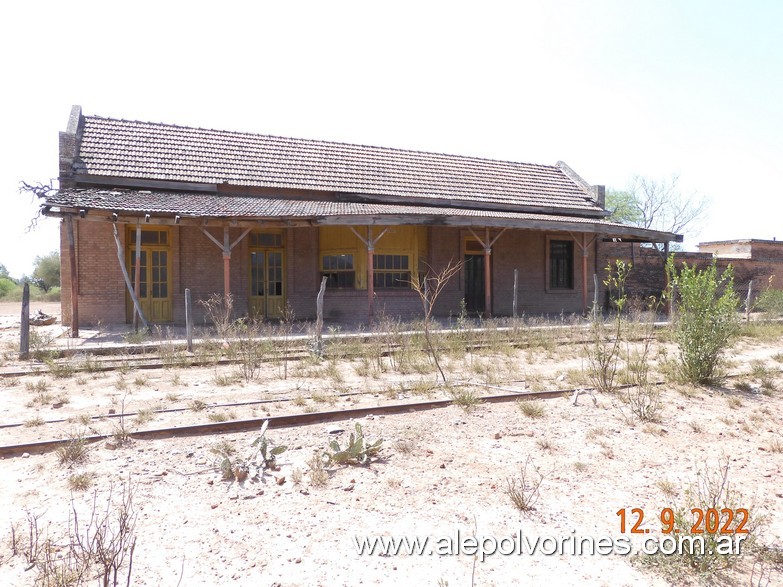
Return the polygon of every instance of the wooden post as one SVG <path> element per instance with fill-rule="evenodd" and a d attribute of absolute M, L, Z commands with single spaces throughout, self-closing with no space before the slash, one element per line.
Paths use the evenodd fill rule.
<path fill-rule="evenodd" d="M 671 319 L 673 317 L 674 305 L 674 290 L 670 282 L 670 276 L 667 267 L 669 256 L 669 244 L 667 241 L 664 245 L 664 263 L 665 285 L 665 293 L 670 294 L 670 298 L 668 308 L 664 307 L 664 312 L 668 314 Z"/>
<path fill-rule="evenodd" d="M 490 271 L 491 251 L 491 245 L 489 235 L 489 228 L 485 228 L 484 253 L 485 298 L 485 318 L 490 318 L 492 314 L 491 309 L 492 300 L 491 289 L 491 275 Z"/>
<path fill-rule="evenodd" d="M 513 287 L 513 291 L 512 314 L 513 318 L 517 318 L 518 314 L 518 304 L 517 306 L 518 298 L 518 269 L 514 269 Z"/>
<path fill-rule="evenodd" d="M 78 301 L 78 281 L 74 233 L 72 215 L 66 215 L 64 219 L 69 247 L 70 284 L 71 286 L 71 330 L 70 334 L 71 338 L 78 338 L 79 334 Z"/>
<path fill-rule="evenodd" d="M 367 240 L 368 254 L 367 280 L 368 302 L 368 323 L 372 322 L 374 315 L 374 244 L 372 237 L 372 227 L 368 225 L 368 236 Z"/>
<path fill-rule="evenodd" d="M 322 279 L 319 291 L 317 295 L 316 304 L 317 317 L 316 326 L 316 353 L 319 357 L 323 355 L 323 343 L 322 339 L 323 321 L 323 303 L 327 280 L 325 275 Z"/>
<path fill-rule="evenodd" d="M 598 308 L 598 294 L 599 290 L 598 283 L 598 277 L 596 273 L 593 274 L 594 287 L 593 310 L 593 319 L 597 318 Z"/>
<path fill-rule="evenodd" d="M 751 300 L 752 292 L 752 285 L 753 281 L 750 279 L 748 286 L 748 291 L 746 299 L 746 322 L 749 323 L 750 315 Z"/>
<path fill-rule="evenodd" d="M 224 294 L 226 301 L 230 294 L 230 270 L 231 248 L 229 238 L 229 228 L 226 224 L 224 228 L 223 261 L 224 259 Z"/>
<path fill-rule="evenodd" d="M 375 245 L 384 235 L 389 229 L 389 227 L 385 228 L 377 237 L 373 238 L 371 225 L 367 227 L 367 240 L 352 226 L 349 226 L 350 229 L 362 243 L 364 243 L 368 251 L 367 264 L 367 274 L 368 308 L 369 322 L 372 322 L 374 314 L 374 249 Z"/>
<path fill-rule="evenodd" d="M 145 329 L 149 331 L 149 326 L 144 316 L 138 299 L 135 294 L 129 277 L 124 258 L 122 247 L 119 238 L 116 224 L 113 225 L 113 230 L 117 251 L 117 256 L 126 285 L 134 305 L 136 311 Z"/>
<path fill-rule="evenodd" d="M 212 235 L 203 227 L 201 229 L 204 234 L 216 245 L 222 250 L 224 262 L 224 299 L 227 300 L 230 293 L 230 267 L 231 251 L 253 228 L 248 228 L 232 243 L 230 243 L 229 236 L 229 228 L 227 224 L 224 227 L 224 238 L 222 243 Z"/>
<path fill-rule="evenodd" d="M 490 264 L 492 247 L 500 237 L 508 228 L 503 228 L 490 242 L 490 233 L 489 228 L 485 228 L 485 233 L 483 241 L 471 227 L 469 230 L 473 236 L 481 245 L 484 249 L 484 256 L 485 300 L 485 318 L 491 317 L 491 305 L 492 301 L 491 288 L 491 277 Z"/>
<path fill-rule="evenodd" d="M 140 221 L 137 220 L 136 233 L 136 241 L 134 277 L 134 293 L 138 299 L 140 295 L 141 259 L 141 228 Z M 134 306 L 133 319 L 133 325 L 134 331 L 138 332 L 138 316 Z"/>
<path fill-rule="evenodd" d="M 588 258 L 589 254 L 587 238 L 587 233 L 584 233 L 582 239 L 582 291 L 583 315 L 587 315 L 587 300 L 588 278 Z"/>
<path fill-rule="evenodd" d="M 185 288 L 185 313 L 186 329 L 187 351 L 192 353 L 193 349 L 193 343 L 192 336 L 193 326 L 192 305 L 191 292 L 190 288 Z"/>
<path fill-rule="evenodd" d="M 29 315 L 29 299 L 30 295 L 29 290 L 29 283 L 25 282 L 23 286 L 21 317 L 20 348 L 19 358 L 24 360 L 29 358 L 29 336 L 30 332 Z"/>

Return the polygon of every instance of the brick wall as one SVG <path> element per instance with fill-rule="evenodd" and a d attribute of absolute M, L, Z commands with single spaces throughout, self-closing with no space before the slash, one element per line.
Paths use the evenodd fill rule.
<path fill-rule="evenodd" d="M 716 252 L 722 256 L 715 258 L 719 272 L 724 271 L 729 264 L 733 267 L 735 290 L 743 300 L 747 294 L 749 280 L 753 282 L 754 297 L 770 285 L 778 289 L 783 288 L 783 248 L 782 244 L 753 243 L 752 248 L 723 242 Z M 665 261 L 663 255 L 649 248 L 629 243 L 603 243 L 600 257 L 603 268 L 618 258 L 634 264 L 626 284 L 626 290 L 629 295 L 639 297 L 658 295 L 666 288 Z M 703 268 L 707 266 L 714 260 L 713 252 L 703 252 L 675 252 L 675 262 Z M 602 270 L 602 278 L 606 276 L 606 272 Z"/>
<path fill-rule="evenodd" d="M 75 219 L 73 223 L 77 265 L 77 280 L 79 296 L 79 325 L 125 322 L 125 282 L 116 255 L 116 247 L 113 235 L 112 224 Z M 69 246 L 65 226 L 61 222 L 61 291 L 62 323 L 71 325 L 71 284 Z M 124 231 L 120 230 L 120 240 L 124 247 Z"/>
<path fill-rule="evenodd" d="M 530 314 L 580 312 L 582 308 L 581 249 L 574 244 L 574 289 L 566 291 L 547 291 L 547 238 L 571 240 L 570 234 L 535 231 L 506 230 L 493 246 L 491 265 L 494 315 L 500 316 L 512 314 L 514 268 L 519 270 L 518 297 L 518 313 Z M 112 234 L 112 224 L 76 220 L 75 224 L 80 295 L 80 324 L 121 323 L 126 321 L 126 293 Z M 195 323 L 204 324 L 207 318 L 202 302 L 214 294 L 223 294 L 223 251 L 202 233 L 200 227 L 176 226 L 170 230 L 171 290 L 174 323 L 184 323 L 184 290 L 191 288 Z M 284 290 L 297 319 L 315 319 L 315 301 L 320 281 L 318 227 L 284 230 L 286 280 Z M 428 263 L 436 270 L 463 259 L 465 239 L 473 238 L 469 230 L 451 227 L 429 227 Z M 324 302 L 324 319 L 332 321 L 365 321 L 368 313 L 367 290 L 345 291 L 327 291 Z M 230 264 L 231 286 L 236 317 L 246 315 L 249 310 L 250 253 L 249 240 L 246 236 L 233 250 Z M 384 312 L 407 320 L 423 315 L 420 297 L 413 291 L 377 291 L 375 301 L 376 313 Z M 437 316 L 457 315 L 464 295 L 464 267 L 445 287 L 434 308 Z M 63 228 L 61 232 L 62 293 L 63 323 L 70 322 L 70 290 L 67 237 Z M 588 247 L 588 304 L 593 300 L 593 274 L 596 270 L 595 244 Z M 231 243 L 242 234 L 243 229 L 233 227 L 229 232 Z M 211 228 L 211 234 L 222 243 L 222 228 Z M 126 234 L 124 226 L 119 225 L 121 242 L 124 248 Z M 498 234 L 499 230 L 492 230 L 491 239 Z"/>

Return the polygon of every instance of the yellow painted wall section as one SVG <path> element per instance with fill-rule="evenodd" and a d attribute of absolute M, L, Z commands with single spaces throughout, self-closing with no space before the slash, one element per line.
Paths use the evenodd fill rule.
<path fill-rule="evenodd" d="M 419 265 L 419 258 L 425 261 L 428 248 L 428 233 L 426 227 L 420 226 L 395 226 L 389 227 L 375 226 L 370 228 L 373 238 L 377 238 L 387 227 L 388 229 L 376 243 L 375 254 L 405 254 L 410 256 L 410 267 L 415 270 Z M 367 249 L 365 245 L 348 226 L 328 226 L 319 228 L 319 242 L 320 256 L 342 254 L 352 254 L 354 259 L 354 267 L 356 278 L 356 289 L 367 289 Z M 368 235 L 368 226 L 355 226 L 354 229 L 366 240 Z"/>

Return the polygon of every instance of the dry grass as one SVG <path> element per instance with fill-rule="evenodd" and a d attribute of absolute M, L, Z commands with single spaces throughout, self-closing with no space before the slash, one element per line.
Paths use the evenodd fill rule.
<path fill-rule="evenodd" d="M 95 477 L 94 473 L 88 472 L 83 472 L 81 473 L 75 473 L 69 476 L 68 483 L 70 490 L 82 492 L 88 490 L 92 485 Z"/>
<path fill-rule="evenodd" d="M 87 460 L 89 452 L 85 437 L 82 433 L 71 433 L 66 443 L 57 448 L 56 453 L 60 464 L 70 466 L 83 463 Z"/>
<path fill-rule="evenodd" d="M 546 413 L 543 403 L 535 400 L 520 400 L 516 403 L 519 409 L 526 417 L 533 419 L 539 419 L 544 417 Z"/>

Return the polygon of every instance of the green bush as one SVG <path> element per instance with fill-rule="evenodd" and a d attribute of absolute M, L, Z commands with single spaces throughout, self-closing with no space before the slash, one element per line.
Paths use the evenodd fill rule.
<path fill-rule="evenodd" d="M 17 283 L 8 278 L 0 278 L 0 300 L 7 302 L 22 301 L 23 283 Z M 60 301 L 61 289 L 59 286 L 51 287 L 47 293 L 34 284 L 30 284 L 30 299 L 34 302 L 55 302 Z"/>
<path fill-rule="evenodd" d="M 19 287 L 13 280 L 7 277 L 0 277 L 0 299 L 6 298 L 14 290 Z"/>
<path fill-rule="evenodd" d="M 42 293 L 39 298 L 35 298 L 36 301 L 57 302 L 61 300 L 61 289 L 58 285 L 50 288 L 46 293 Z"/>
<path fill-rule="evenodd" d="M 756 306 L 760 311 L 768 313 L 774 316 L 778 316 L 783 315 L 783 290 L 773 289 L 765 289 L 757 299 Z"/>
<path fill-rule="evenodd" d="M 715 378 L 722 354 L 727 349 L 730 339 L 738 332 L 740 323 L 738 312 L 740 300 L 733 288 L 733 270 L 731 265 L 719 276 L 715 262 L 703 270 L 683 264 L 679 273 L 674 265 L 673 256 L 666 263 L 672 285 L 676 287 L 680 297 L 675 316 L 674 335 L 680 351 L 680 371 L 685 380 L 695 383 L 705 383 Z"/>

